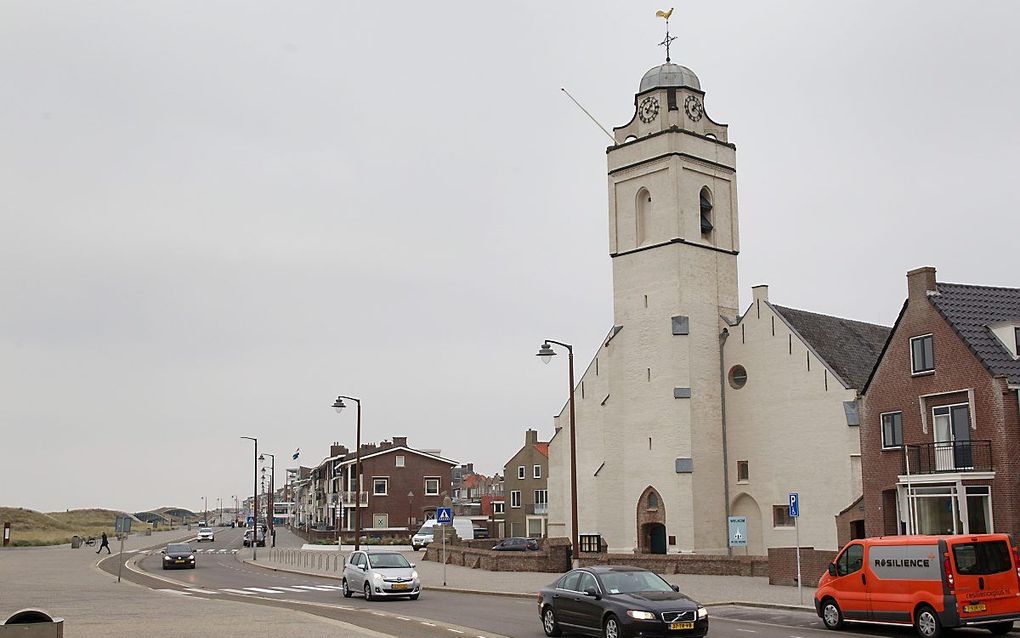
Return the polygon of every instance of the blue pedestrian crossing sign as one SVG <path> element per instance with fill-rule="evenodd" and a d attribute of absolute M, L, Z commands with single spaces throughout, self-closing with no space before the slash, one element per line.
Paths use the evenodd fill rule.
<path fill-rule="evenodd" d="M 439 524 L 448 524 L 452 523 L 452 508 L 448 507 L 438 507 L 436 514 L 436 522 Z"/>
<path fill-rule="evenodd" d="M 799 517 L 799 493 L 789 493 L 789 515 L 791 518 L 795 518 Z"/>

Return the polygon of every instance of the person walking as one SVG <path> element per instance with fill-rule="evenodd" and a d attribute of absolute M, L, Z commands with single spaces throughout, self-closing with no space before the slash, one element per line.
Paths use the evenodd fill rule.
<path fill-rule="evenodd" d="M 108 554 L 112 554 L 106 532 L 104 531 L 101 538 L 101 544 L 99 548 L 96 553 L 99 554 L 104 547 L 108 550 Z"/>

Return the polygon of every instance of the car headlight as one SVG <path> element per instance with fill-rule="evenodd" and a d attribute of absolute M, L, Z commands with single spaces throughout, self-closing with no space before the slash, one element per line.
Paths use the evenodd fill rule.
<path fill-rule="evenodd" d="M 189 555 L 188 559 L 190 560 L 194 560 L 195 558 L 194 554 L 190 555 Z"/>
<path fill-rule="evenodd" d="M 417 571 L 412 571 L 411 576 L 412 579 L 417 580 L 418 580 L 419 576 Z"/>
<path fill-rule="evenodd" d="M 697 619 L 702 620 L 708 617 L 708 613 L 706 608 L 704 607 L 699 607 L 697 610 Z"/>
<path fill-rule="evenodd" d="M 172 560 L 170 556 L 165 556 L 164 555 L 163 560 Z"/>
<path fill-rule="evenodd" d="M 651 612 L 639 610 L 628 610 L 627 615 L 633 618 L 640 620 L 655 620 L 655 614 Z"/>
<path fill-rule="evenodd" d="M 382 580 L 383 576 L 379 573 L 373 573 L 373 578 L 377 580 Z"/>

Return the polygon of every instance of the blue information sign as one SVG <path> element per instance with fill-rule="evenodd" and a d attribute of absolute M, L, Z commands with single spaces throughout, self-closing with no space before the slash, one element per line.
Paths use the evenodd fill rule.
<path fill-rule="evenodd" d="M 448 524 L 452 523 L 452 508 L 448 507 L 438 507 L 436 513 L 436 519 L 437 523 L 442 524 Z"/>
<path fill-rule="evenodd" d="M 789 517 L 794 518 L 799 517 L 799 493 L 789 493 Z"/>
<path fill-rule="evenodd" d="M 747 547 L 747 518 L 743 516 L 728 516 L 729 544 L 730 547 Z"/>

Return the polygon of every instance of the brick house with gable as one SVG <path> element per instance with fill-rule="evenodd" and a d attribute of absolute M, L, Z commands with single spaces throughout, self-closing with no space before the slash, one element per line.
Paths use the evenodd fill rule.
<path fill-rule="evenodd" d="M 937 282 L 932 266 L 907 272 L 908 296 L 873 372 L 863 390 L 861 403 L 865 522 L 867 536 L 913 533 L 1020 533 L 1020 500 L 1018 496 L 1020 465 L 1020 289 L 956 284 Z"/>

